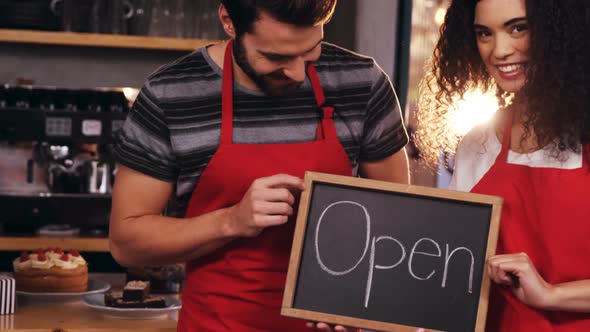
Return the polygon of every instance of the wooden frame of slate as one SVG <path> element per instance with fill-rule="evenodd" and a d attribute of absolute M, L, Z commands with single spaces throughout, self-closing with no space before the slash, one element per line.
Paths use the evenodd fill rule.
<path fill-rule="evenodd" d="M 484 331 L 487 311 L 490 280 L 485 272 L 485 260 L 495 253 L 503 198 L 498 197 L 318 173 L 307 172 L 305 176 L 305 189 L 302 193 L 292 248 L 281 314 L 290 317 L 381 331 L 414 331 L 419 327 L 432 331 Z"/>

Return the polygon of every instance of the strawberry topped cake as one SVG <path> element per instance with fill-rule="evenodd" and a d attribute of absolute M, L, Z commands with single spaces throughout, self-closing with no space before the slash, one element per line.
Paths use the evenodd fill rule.
<path fill-rule="evenodd" d="M 62 249 L 50 247 L 46 249 L 39 248 L 35 253 L 22 252 L 20 256 L 13 261 L 14 275 L 16 282 L 16 289 L 21 291 L 36 292 L 81 292 L 87 290 L 88 280 L 88 269 L 86 261 L 82 257 L 75 249 L 65 253 Z"/>

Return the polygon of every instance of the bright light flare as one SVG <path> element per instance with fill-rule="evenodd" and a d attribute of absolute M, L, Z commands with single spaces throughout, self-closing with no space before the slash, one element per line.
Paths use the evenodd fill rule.
<path fill-rule="evenodd" d="M 445 18 L 446 12 L 447 14 L 447 9 L 441 7 L 437 9 L 434 16 L 435 23 L 439 26 L 443 24 Z"/>
<path fill-rule="evenodd" d="M 479 90 L 467 91 L 462 99 L 456 101 L 452 107 L 450 107 L 448 115 L 450 123 L 456 134 L 462 137 L 469 132 L 472 128 L 489 120 L 490 120 L 499 107 L 497 98 L 494 93 L 483 93 Z"/>
<path fill-rule="evenodd" d="M 122 90 L 126 98 L 129 102 L 133 102 L 136 98 L 139 93 L 139 89 L 127 87 L 126 87 L 122 89 Z"/>

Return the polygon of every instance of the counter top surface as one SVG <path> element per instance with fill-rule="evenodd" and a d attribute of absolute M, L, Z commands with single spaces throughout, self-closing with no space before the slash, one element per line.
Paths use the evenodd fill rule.
<path fill-rule="evenodd" d="M 103 329 L 110 330 L 135 330 L 140 331 L 157 330 L 176 331 L 176 320 L 174 316 L 164 316 L 160 319 L 139 320 L 116 318 L 103 315 L 93 309 L 86 306 L 81 302 L 66 304 L 44 303 L 19 303 L 15 315 L 0 316 L 0 330 L 24 330 L 69 331 L 99 330 Z"/>
<path fill-rule="evenodd" d="M 94 331 L 176 331 L 177 313 L 169 314 L 152 319 L 128 319 L 106 316 L 92 308 L 86 306 L 83 302 L 62 303 L 30 301 L 31 299 L 17 296 L 17 306 L 14 315 L 0 315 L 0 331 L 8 330 L 27 331 L 50 331 L 55 332 Z M 121 287 L 117 280 L 121 280 L 121 276 L 112 277 L 103 276 L 105 280 L 112 284 L 114 289 Z"/>

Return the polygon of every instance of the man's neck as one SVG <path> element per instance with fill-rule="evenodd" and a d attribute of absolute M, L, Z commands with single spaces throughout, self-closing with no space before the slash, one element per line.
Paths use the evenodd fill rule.
<path fill-rule="evenodd" d="M 257 91 L 260 91 L 259 87 L 257 86 L 242 69 L 237 63 L 235 59 L 235 56 L 232 56 L 232 61 L 234 77 L 234 81 L 238 83 L 240 85 L 249 89 Z"/>
<path fill-rule="evenodd" d="M 232 55 L 232 61 L 234 81 L 238 84 L 246 88 L 258 91 L 260 90 L 257 85 L 253 82 L 237 64 L 234 57 Z M 224 42 L 210 46 L 207 50 L 211 58 L 219 67 L 223 69 L 224 60 L 225 52 L 228 42 Z"/>

